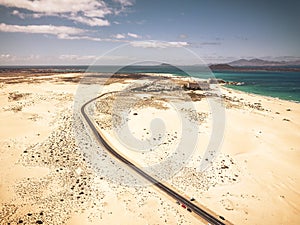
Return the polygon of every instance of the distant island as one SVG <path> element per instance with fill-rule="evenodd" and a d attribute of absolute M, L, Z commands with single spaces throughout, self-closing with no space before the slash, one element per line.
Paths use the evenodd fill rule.
<path fill-rule="evenodd" d="M 282 71 L 291 72 L 299 72 L 300 70 L 300 60 L 294 61 L 270 61 L 254 58 L 256 59 L 245 60 L 247 59 L 242 59 L 223 64 L 213 64 L 208 67 L 213 71 L 223 71 L 240 72 L 240 71 L 244 72 L 251 71 L 249 72 L 260 71 L 271 71 L 278 72 Z"/>

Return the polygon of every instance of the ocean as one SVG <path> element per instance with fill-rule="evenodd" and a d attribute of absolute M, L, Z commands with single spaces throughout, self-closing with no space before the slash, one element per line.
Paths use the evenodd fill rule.
<path fill-rule="evenodd" d="M 158 73 L 170 73 L 182 76 L 186 76 L 190 75 L 194 77 L 201 78 L 208 78 L 213 76 L 218 79 L 221 79 L 225 81 L 241 82 L 243 85 L 226 85 L 227 87 L 245 92 L 252 93 L 260 95 L 269 96 L 281 99 L 293 101 L 300 103 L 300 72 L 272 72 L 274 71 L 266 72 L 211 72 L 207 70 L 207 67 L 195 66 L 184 66 L 179 69 L 175 67 L 169 67 L 167 64 L 162 66 L 143 66 L 125 67 L 119 72 L 132 72 L 141 73 L 145 72 Z M 203 71 L 205 72 L 198 72 Z"/>
<path fill-rule="evenodd" d="M 267 96 L 293 101 L 300 102 L 300 72 L 242 72 L 244 73 L 236 72 L 224 73 L 220 72 L 215 72 L 215 77 L 221 79 L 228 81 L 243 82 L 243 85 L 238 86 L 234 85 L 226 85 L 230 88 L 246 92 Z"/>
<path fill-rule="evenodd" d="M 121 68 L 118 73 L 167 73 L 182 76 L 191 76 L 199 78 L 208 78 L 214 76 L 215 78 L 227 81 L 242 82 L 243 84 L 238 86 L 234 85 L 227 85 L 227 87 L 246 92 L 288 100 L 298 102 L 300 103 L 300 72 L 225 72 L 215 72 L 211 73 L 206 67 L 196 66 L 183 66 L 179 68 L 165 64 L 167 65 L 149 66 L 126 66 Z M 8 67 L 2 66 L 0 70 L 11 69 L 51 69 L 58 72 L 67 71 L 74 72 L 72 71 L 83 72 L 87 70 L 94 72 L 115 72 L 116 68 L 120 68 L 119 66 L 96 66 L 92 67 L 84 66 L 19 66 L 15 67 L 11 66 Z M 205 72 L 198 72 L 203 71 Z"/>

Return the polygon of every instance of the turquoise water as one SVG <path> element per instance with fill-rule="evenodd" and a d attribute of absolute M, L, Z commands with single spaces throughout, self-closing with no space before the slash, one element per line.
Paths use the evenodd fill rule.
<path fill-rule="evenodd" d="M 40 66 L 0 67 L 0 70 L 11 69 L 51 69 L 55 71 L 75 71 L 82 72 L 86 71 L 95 72 L 114 72 L 119 69 L 118 73 L 168 73 L 183 76 L 192 76 L 200 78 L 209 78 L 214 76 L 218 79 L 222 79 L 228 81 L 243 82 L 244 84 L 240 86 L 228 85 L 230 88 L 246 92 L 262 95 L 269 96 L 292 101 L 300 102 L 300 72 L 216 72 L 212 73 L 205 65 L 204 67 L 198 66 L 184 66 L 179 68 L 169 65 L 147 66 L 135 66 L 127 66 L 123 67 L 117 66 L 96 66 L 92 67 L 84 66 Z"/>
<path fill-rule="evenodd" d="M 228 87 L 238 90 L 267 96 L 276 97 L 282 99 L 300 102 L 300 73 L 294 72 L 255 72 L 241 73 L 233 72 L 227 73 L 217 72 L 219 73 L 214 73 L 216 77 L 224 80 L 229 81 L 244 82 L 244 84 L 240 86 L 228 85 Z"/>
<path fill-rule="evenodd" d="M 200 78 L 208 78 L 215 77 L 226 81 L 243 82 L 243 85 L 239 86 L 231 85 L 227 85 L 227 87 L 238 90 L 246 92 L 288 100 L 293 101 L 300 102 L 300 72 L 232 72 L 212 72 L 205 67 L 197 66 L 185 66 L 178 68 L 170 66 L 131 66 L 129 67 L 122 68 L 120 72 L 132 72 L 143 73 L 147 72 L 158 73 L 170 73 L 182 76 L 189 76 L 189 75 Z"/>
<path fill-rule="evenodd" d="M 300 102 L 300 72 L 232 72 L 212 72 L 205 67 L 197 66 L 185 66 L 178 68 L 170 66 L 136 66 L 134 67 L 126 67 L 121 70 L 121 72 L 139 72 L 166 73 L 170 73 L 182 76 L 189 76 L 189 75 L 200 78 L 209 78 L 213 77 L 227 81 L 243 82 L 243 85 L 239 86 L 231 85 L 227 85 L 227 87 L 238 90 L 246 92 L 288 100 L 293 101 Z"/>

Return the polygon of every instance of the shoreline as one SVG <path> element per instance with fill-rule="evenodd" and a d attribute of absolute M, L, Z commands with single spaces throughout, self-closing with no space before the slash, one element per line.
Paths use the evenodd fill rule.
<path fill-rule="evenodd" d="M 266 95 L 250 92 L 237 89 L 230 87 L 227 86 L 227 84 L 219 84 L 220 87 L 225 88 L 229 90 L 233 90 L 239 93 L 239 92 L 251 95 L 254 95 L 258 97 L 266 97 L 275 100 L 287 101 L 288 102 L 300 104 L 300 101 L 284 99 L 279 97 L 269 96 L 271 95 Z M 203 81 L 207 81 L 207 79 L 203 78 L 196 77 L 190 76 L 182 76 L 175 74 L 169 74 L 161 73 L 163 74 L 157 73 L 140 73 L 142 74 L 158 76 L 162 75 L 168 77 L 173 77 L 177 79 L 184 78 L 184 80 L 190 80 Z M 228 82 L 232 82 L 230 81 L 225 81 Z M 218 80 L 217 77 L 216 79 Z"/>
<path fill-rule="evenodd" d="M 77 75 L 90 73 L 87 71 L 76 70 L 67 70 L 65 69 L 62 71 L 57 72 L 56 69 L 60 67 L 64 68 L 66 67 L 71 69 L 73 68 L 74 69 L 74 66 L 63 66 L 57 65 L 59 66 L 23 66 L 15 68 L 13 66 L 6 68 L 8 71 L 5 70 L 5 66 L 1 67 L 2 73 L 9 73 L 13 72 L 16 73 L 22 71 L 26 73 L 22 74 L 23 75 L 29 75 L 35 72 L 37 76 L 40 76 L 44 74 L 48 74 L 49 76 L 57 74 L 63 75 L 63 76 L 67 74 L 77 74 Z M 164 73 L 156 72 L 138 72 L 135 74 L 143 74 L 152 76 L 161 75 L 166 77 L 170 77 L 174 76 L 176 78 L 186 78 L 185 80 L 195 79 L 196 80 L 205 80 L 208 78 L 203 78 L 195 76 L 184 76 L 177 74 L 176 74 L 169 72 L 170 73 L 162 72 Z M 260 95 L 258 96 L 263 96 L 270 97 L 293 102 L 300 103 L 300 100 L 285 99 L 277 96 L 272 96 L 267 94 L 255 93 L 254 92 L 241 90 L 230 87 L 226 87 L 238 91 L 242 91 L 246 93 Z M 229 71 L 223 70 L 219 71 L 215 71 L 211 70 L 212 74 L 217 73 L 232 73 L 230 72 L 237 73 L 247 73 L 249 72 L 245 71 Z M 271 74 L 275 71 L 250 71 L 249 73 L 266 72 L 267 73 Z M 220 79 L 228 81 L 226 82 L 231 82 L 231 80 L 227 80 L 227 79 L 223 77 Z M 103 72 L 103 74 L 110 74 L 110 72 Z M 79 68 L 84 67 L 88 67 L 86 66 L 76 66 Z M 280 73 L 283 71 L 278 71 L 276 72 Z M 0 72 L 0 77 L 1 79 L 2 75 Z M 241 82 L 244 80 L 240 80 L 237 82 Z M 217 78 L 215 79 L 219 79 L 221 78 Z M 286 71 L 289 72 L 291 71 Z M 293 73 L 295 72 L 290 72 Z"/>
<path fill-rule="evenodd" d="M 267 95 L 258 94 L 256 93 L 244 91 L 232 88 L 225 85 L 221 85 L 223 86 L 221 87 L 229 90 L 232 90 L 238 93 L 242 93 L 250 95 L 255 95 L 253 96 L 261 97 L 270 98 L 270 100 L 274 100 L 285 101 L 287 102 L 299 104 L 300 102 L 300 101 L 291 100 L 279 98 L 280 97 L 275 97 Z"/>

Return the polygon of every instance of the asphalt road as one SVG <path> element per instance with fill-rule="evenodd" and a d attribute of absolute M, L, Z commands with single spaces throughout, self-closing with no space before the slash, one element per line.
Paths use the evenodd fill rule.
<path fill-rule="evenodd" d="M 107 150 L 110 153 L 123 163 L 125 164 L 138 174 L 144 178 L 164 192 L 182 204 L 183 204 L 193 212 L 190 213 L 194 213 L 211 224 L 219 225 L 231 224 L 222 217 L 220 215 L 219 218 L 209 213 L 192 203 L 192 202 L 163 184 L 148 174 L 132 163 L 127 159 L 122 156 L 108 144 L 105 140 L 99 133 L 94 125 L 88 116 L 85 111 L 85 107 L 89 104 L 97 99 L 113 92 L 109 92 L 92 99 L 85 103 L 81 108 L 81 113 L 84 118 L 92 131 L 98 142 L 104 146 Z"/>

